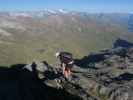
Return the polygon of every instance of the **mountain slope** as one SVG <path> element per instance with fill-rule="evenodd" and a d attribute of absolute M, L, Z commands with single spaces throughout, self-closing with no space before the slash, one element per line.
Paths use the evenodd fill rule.
<path fill-rule="evenodd" d="M 122 21 L 118 20 L 121 16 L 123 18 L 124 15 L 119 14 L 115 17 L 114 18 L 115 14 L 93 14 L 77 12 L 69 12 L 62 10 L 57 11 L 47 10 L 48 11 L 28 12 L 1 12 L 0 15 L 0 24 L 1 22 L 0 29 L 0 46 L 1 52 L 0 50 L 0 55 L 2 59 L 0 59 L 0 63 L 4 65 L 8 62 L 9 64 L 20 63 L 27 63 L 37 59 L 40 60 L 47 60 L 52 63 L 55 62 L 55 58 L 53 57 L 56 51 L 63 50 L 71 52 L 75 55 L 74 56 L 79 58 L 91 52 L 111 47 L 113 42 L 118 38 L 130 39 L 132 42 L 132 32 L 129 32 L 127 27 L 124 26 L 127 24 L 121 24 L 123 20 L 122 18 Z M 126 23 L 128 18 L 129 17 L 126 17 Z"/>

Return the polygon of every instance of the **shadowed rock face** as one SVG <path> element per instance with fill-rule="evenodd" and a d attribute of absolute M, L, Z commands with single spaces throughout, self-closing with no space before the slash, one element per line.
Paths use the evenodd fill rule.
<path fill-rule="evenodd" d="M 22 66 L 19 65 L 19 66 L 15 68 L 15 67 L 8 69 L 10 68 L 6 68 L 2 67 L 0 69 L 0 100 L 58 100 L 80 100 L 80 98 L 76 96 L 74 96 L 63 90 L 58 90 L 54 88 L 50 87 L 49 87 L 44 84 L 36 77 L 34 73 L 30 72 L 29 71 L 24 69 L 25 70 L 18 68 Z M 17 66 L 16 64 L 15 66 Z"/>
<path fill-rule="evenodd" d="M 86 56 L 82 57 L 84 58 L 79 59 L 75 59 L 75 64 L 80 67 L 85 68 L 89 68 L 87 67 L 91 68 L 89 67 L 95 68 L 94 65 L 96 63 L 102 62 L 102 61 L 106 60 L 107 57 L 105 56 L 110 56 L 110 57 L 114 55 L 114 56 L 118 56 L 117 55 L 123 58 L 127 56 L 126 54 L 130 52 L 126 50 L 128 50 L 128 49 L 133 47 L 133 43 L 131 43 L 123 39 L 119 38 L 113 43 L 113 47 L 112 49 L 102 50 L 101 51 L 101 52 L 90 54 Z"/>
<path fill-rule="evenodd" d="M 121 47 L 128 48 L 133 47 L 133 43 L 131 43 L 127 41 L 120 38 L 116 40 L 113 46 L 115 47 L 113 48 Z"/>
<path fill-rule="evenodd" d="M 75 63 L 77 66 L 81 66 L 85 68 L 91 67 L 90 66 L 90 65 L 95 63 L 98 62 L 103 61 L 105 59 L 104 56 L 106 54 L 102 53 L 104 54 L 100 53 L 102 54 L 93 54 L 86 56 L 81 59 L 75 59 Z M 93 67 L 94 69 L 94 66 Z"/>

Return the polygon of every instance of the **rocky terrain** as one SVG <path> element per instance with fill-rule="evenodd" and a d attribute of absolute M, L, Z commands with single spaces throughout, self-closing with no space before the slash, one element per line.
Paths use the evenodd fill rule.
<path fill-rule="evenodd" d="M 77 63 L 81 66 L 75 66 L 73 69 L 73 75 L 71 81 L 67 82 L 66 81 L 61 83 L 61 87 L 63 87 L 66 91 L 70 93 L 78 96 L 82 98 L 82 100 L 132 100 L 133 96 L 132 92 L 133 90 L 132 79 L 133 81 L 133 67 L 132 69 L 133 63 L 133 48 L 128 48 L 128 49 L 120 47 L 121 48 L 117 48 L 109 50 L 102 51 L 96 54 L 92 54 L 87 57 L 81 60 L 77 60 Z M 82 60 L 84 60 L 87 59 L 88 65 L 86 66 L 82 65 Z M 80 63 L 81 61 L 81 65 Z"/>
<path fill-rule="evenodd" d="M 69 80 L 65 80 L 61 73 L 61 71 L 59 65 L 52 66 L 45 61 L 41 62 L 36 61 L 31 64 L 19 64 L 10 66 L 10 68 L 0 67 L 0 99 L 3 100 L 52 100 L 56 99 L 63 100 L 132 100 L 133 96 L 133 50 L 132 46 L 133 46 L 130 42 L 127 47 L 124 46 L 128 43 L 124 43 L 126 44 L 121 46 L 110 49 L 103 50 L 99 52 L 90 54 L 86 56 L 81 59 L 75 59 L 75 64 L 73 68 L 72 69 L 72 76 Z"/>
<path fill-rule="evenodd" d="M 126 41 L 133 41 L 133 37 L 132 24 L 133 14 L 92 14 L 84 12 L 69 12 L 61 9 L 56 11 L 54 10 L 49 10 L 33 12 L 0 12 L 0 58 L 0 100 L 52 100 L 56 99 L 61 100 L 132 100 L 133 84 L 133 44 Z M 75 64 L 72 70 L 72 76 L 70 80 L 65 80 L 61 73 L 61 70 L 58 63 L 55 64 L 55 59 L 54 57 L 55 51 L 65 50 L 73 53 L 75 58 Z M 17 63 L 27 63 L 25 64 L 15 64 Z"/>

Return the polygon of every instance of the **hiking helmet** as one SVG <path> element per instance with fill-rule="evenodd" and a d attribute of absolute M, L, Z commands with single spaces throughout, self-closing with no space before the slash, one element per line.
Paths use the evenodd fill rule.
<path fill-rule="evenodd" d="M 58 52 L 54 55 L 57 57 L 59 57 L 60 53 L 61 52 Z"/>

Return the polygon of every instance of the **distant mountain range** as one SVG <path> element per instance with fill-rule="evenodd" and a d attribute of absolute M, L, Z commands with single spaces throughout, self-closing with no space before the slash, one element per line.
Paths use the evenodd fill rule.
<path fill-rule="evenodd" d="M 74 11 L 69 11 L 61 9 L 57 10 L 44 9 L 46 10 L 38 11 L 13 11 L 1 12 L 2 15 L 14 16 L 15 17 L 21 16 L 26 17 L 44 17 L 48 15 L 61 14 L 65 14 L 73 12 Z"/>
<path fill-rule="evenodd" d="M 47 17 L 53 15 L 77 15 L 85 18 L 88 17 L 86 18 L 91 18 L 91 19 L 99 21 L 114 22 L 123 26 L 123 24 L 125 28 L 126 27 L 129 31 L 133 31 L 133 14 L 129 13 L 95 13 L 83 12 L 69 11 L 62 9 L 55 10 L 45 9 L 46 10 L 38 11 L 20 11 L 4 12 L 0 12 L 0 15 L 3 16 L 18 17 L 25 17 L 38 18 L 42 18 Z"/>
<path fill-rule="evenodd" d="M 95 13 L 81 12 L 69 11 L 61 9 L 57 10 L 53 10 L 45 9 L 47 10 L 37 11 L 24 11 L 4 12 L 0 12 L 0 57 L 3 59 L 0 59 L 0 63 L 3 64 L 7 64 L 7 61 L 9 64 L 31 62 L 36 59 L 41 60 L 45 59 L 51 62 L 55 62 L 54 54 L 56 51 L 65 50 L 74 53 L 75 57 L 79 57 L 79 58 L 86 55 L 91 52 L 112 47 L 112 45 L 118 38 L 126 40 L 133 42 L 133 14 L 107 13 Z"/>

